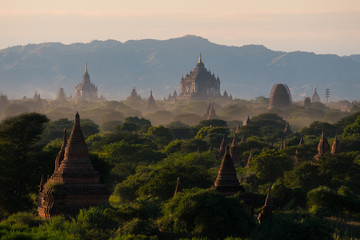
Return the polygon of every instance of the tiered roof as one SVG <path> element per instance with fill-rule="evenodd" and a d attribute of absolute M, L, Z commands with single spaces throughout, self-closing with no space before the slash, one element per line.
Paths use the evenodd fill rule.
<path fill-rule="evenodd" d="M 244 191 L 243 187 L 240 184 L 237 178 L 237 174 L 230 154 L 229 152 L 229 148 L 227 147 L 218 172 L 218 175 L 213 186 L 213 188 L 214 188 L 226 195 L 232 195 L 240 191 Z"/>

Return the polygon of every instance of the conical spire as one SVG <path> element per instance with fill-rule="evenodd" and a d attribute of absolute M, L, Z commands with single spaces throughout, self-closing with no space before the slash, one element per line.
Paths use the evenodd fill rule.
<path fill-rule="evenodd" d="M 318 144 L 318 148 L 317 146 L 318 153 L 315 157 L 321 156 L 327 153 L 330 153 L 330 146 L 325 135 L 325 130 L 323 127 L 322 132 L 322 134 L 320 140 Z"/>
<path fill-rule="evenodd" d="M 248 116 L 244 123 L 242 124 L 245 126 L 249 125 L 251 122 L 249 115 Z"/>
<path fill-rule="evenodd" d="M 292 134 L 292 131 L 290 127 L 289 123 L 286 123 L 286 125 L 283 132 L 284 132 L 285 135 L 289 135 Z"/>
<path fill-rule="evenodd" d="M 299 146 L 304 144 L 303 134 L 302 136 L 301 134 L 301 136 L 298 146 L 299 144 Z"/>
<path fill-rule="evenodd" d="M 226 137 L 224 134 L 222 141 L 220 145 L 220 153 L 221 155 L 224 154 L 227 144 L 226 141 Z"/>
<path fill-rule="evenodd" d="M 43 189 L 43 188 L 45 181 L 42 173 L 41 176 L 39 187 L 39 191 L 40 193 Z"/>
<path fill-rule="evenodd" d="M 237 138 L 236 140 L 236 135 L 234 132 L 234 136 L 232 142 L 231 147 L 235 147 L 236 145 Z"/>
<path fill-rule="evenodd" d="M 258 220 L 260 224 L 263 220 L 264 220 L 272 215 L 272 212 L 274 208 L 273 201 L 270 192 L 270 188 L 269 186 L 268 192 L 266 197 L 265 202 L 262 208 L 262 210 L 258 217 Z"/>
<path fill-rule="evenodd" d="M 340 152 L 341 150 L 340 151 L 340 146 L 339 142 L 337 138 L 337 135 L 336 135 L 333 142 L 331 152 L 331 154 L 335 154 Z"/>
<path fill-rule="evenodd" d="M 243 133 L 241 137 L 240 143 L 245 143 L 246 141 L 246 139 Z"/>
<path fill-rule="evenodd" d="M 155 100 L 152 93 L 152 91 L 151 89 L 149 100 L 148 98 L 147 107 L 146 105 L 147 110 L 152 111 L 156 110 L 158 108 L 156 104 Z"/>
<path fill-rule="evenodd" d="M 250 152 L 247 162 L 246 166 L 244 167 L 249 168 L 253 157 L 253 152 L 251 148 Z"/>
<path fill-rule="evenodd" d="M 198 64 L 203 63 L 202 60 L 202 56 L 200 51 L 199 59 L 198 60 Z"/>
<path fill-rule="evenodd" d="M 241 191 L 245 190 L 241 187 L 237 178 L 237 174 L 230 154 L 229 153 L 229 147 L 226 147 L 225 153 L 221 163 L 220 169 L 219 169 L 217 178 L 216 179 L 213 188 L 214 188 L 223 193 L 226 195 L 232 195 L 240 191 Z"/>
<path fill-rule="evenodd" d="M 87 71 L 87 62 L 86 60 L 85 69 L 84 73 L 88 72 Z"/>
<path fill-rule="evenodd" d="M 60 150 L 56 158 L 55 163 L 55 167 L 54 171 L 56 171 L 59 167 L 63 159 L 64 159 L 65 149 L 67 145 L 67 138 L 66 129 L 64 129 L 64 132 L 62 145 Z"/>
<path fill-rule="evenodd" d="M 65 149 L 64 158 L 61 162 L 58 168 L 51 177 L 55 180 L 62 182 L 76 182 L 80 181 L 90 183 L 94 182 L 95 183 L 99 183 L 99 176 L 97 172 L 93 167 L 88 155 L 88 149 L 82 131 L 80 124 L 80 117 L 77 111 L 75 116 L 74 123 L 67 145 Z"/>
<path fill-rule="evenodd" d="M 174 196 L 173 197 L 175 197 L 175 195 L 179 192 L 181 192 L 181 184 L 180 177 L 178 177 L 177 180 L 176 188 L 175 189 Z"/>

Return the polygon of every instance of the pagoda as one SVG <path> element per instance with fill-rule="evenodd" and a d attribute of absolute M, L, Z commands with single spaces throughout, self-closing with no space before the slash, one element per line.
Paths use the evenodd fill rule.
<path fill-rule="evenodd" d="M 333 142 L 331 152 L 331 154 L 335 154 L 340 153 L 341 149 L 340 151 L 340 146 L 339 141 L 337 137 L 337 135 L 336 135 Z"/>
<path fill-rule="evenodd" d="M 311 102 L 321 102 L 321 100 L 317 92 L 317 88 L 318 87 L 314 86 L 314 92 L 311 99 Z"/>
<path fill-rule="evenodd" d="M 110 193 L 106 187 L 99 182 L 99 174 L 94 168 L 88 156 L 88 149 L 82 131 L 80 124 L 80 118 L 78 113 L 76 113 L 73 127 L 67 144 L 65 143 L 66 133 L 64 135 L 64 142 L 56 160 L 54 172 L 47 181 L 40 184 L 40 190 L 38 196 L 38 213 L 40 217 L 47 218 L 60 214 L 69 215 L 74 215 L 78 213 L 79 209 L 107 204 Z M 62 156 L 63 150 L 65 155 Z"/>
<path fill-rule="evenodd" d="M 323 128 L 321 137 L 317 147 L 318 154 L 316 155 L 315 156 L 316 160 L 319 156 L 321 156 L 325 154 L 330 153 L 330 146 L 327 139 L 325 135 L 325 131 L 324 128 Z"/>
<path fill-rule="evenodd" d="M 216 79 L 215 75 L 206 69 L 202 59 L 201 52 L 200 54 L 197 65 L 191 72 L 187 74 L 185 78 L 183 76 L 180 81 L 180 91 L 179 98 L 192 98 L 203 99 L 217 97 L 221 97 L 220 90 L 220 81 L 218 76 Z"/>
<path fill-rule="evenodd" d="M 229 152 L 229 147 L 226 147 L 225 153 L 221 163 L 220 168 L 218 172 L 218 175 L 213 186 L 213 188 L 226 195 L 233 195 L 237 193 L 238 192 L 244 192 L 244 188 L 240 185 L 233 162 L 231 156 Z"/>
<path fill-rule="evenodd" d="M 258 222 L 261 224 L 263 221 L 271 216 L 272 216 L 272 212 L 274 209 L 273 201 L 270 193 L 270 189 L 269 187 L 268 192 L 265 201 L 264 206 L 263 204 L 262 210 L 258 217 Z"/>
<path fill-rule="evenodd" d="M 151 90 L 149 99 L 148 100 L 146 106 L 146 110 L 150 111 L 154 111 L 158 109 L 158 106 L 157 106 Z"/>
<path fill-rule="evenodd" d="M 84 100 L 89 101 L 98 100 L 98 96 L 97 93 L 98 89 L 90 80 L 90 76 L 88 72 L 87 65 L 87 63 L 86 63 L 84 72 L 81 83 L 78 84 L 75 89 L 75 99 L 80 100 Z"/>
<path fill-rule="evenodd" d="M 233 162 L 235 162 L 240 163 L 241 159 L 240 150 L 238 146 L 237 147 L 237 142 L 236 135 L 234 132 L 234 135 L 232 143 L 230 149 L 230 154 L 232 158 Z"/>
<path fill-rule="evenodd" d="M 281 108 L 288 108 L 290 105 L 292 100 L 291 99 L 291 94 L 289 89 L 287 85 L 285 84 L 274 84 L 272 89 L 271 92 L 270 96 L 268 109 Z"/>
<path fill-rule="evenodd" d="M 209 102 L 206 113 L 204 115 L 204 120 L 207 120 L 216 119 L 217 117 L 213 103 L 211 103 Z"/>

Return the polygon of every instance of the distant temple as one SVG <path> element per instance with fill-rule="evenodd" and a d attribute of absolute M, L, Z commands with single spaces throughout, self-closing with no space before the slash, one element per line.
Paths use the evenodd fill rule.
<path fill-rule="evenodd" d="M 68 141 L 66 141 L 66 131 L 64 134 L 64 139 L 62 147 L 55 161 L 55 169 L 52 175 L 45 183 L 42 176 L 38 196 L 38 213 L 40 217 L 47 218 L 60 214 L 71 215 L 77 214 L 79 209 L 107 204 L 110 193 L 105 185 L 99 183 L 99 174 L 94 168 L 88 156 L 88 149 L 80 125 L 80 118 L 78 112 L 75 117 L 73 128 Z"/>
<path fill-rule="evenodd" d="M 315 156 L 316 159 L 325 154 L 326 154 L 330 153 L 331 149 L 327 139 L 325 135 L 325 131 L 323 128 L 321 137 L 317 147 L 318 154 L 316 155 Z"/>
<path fill-rule="evenodd" d="M 180 83 L 180 91 L 179 98 L 206 98 L 219 97 L 221 96 L 220 91 L 220 82 L 219 77 L 217 77 L 205 68 L 204 64 L 202 60 L 201 53 L 198 62 L 196 66 L 190 73 L 186 75 L 186 78 L 182 77 Z"/>
<path fill-rule="evenodd" d="M 258 221 L 260 225 L 265 219 L 266 219 L 272 216 L 272 213 L 274 209 L 274 206 L 270 191 L 270 187 L 268 190 L 268 192 L 265 201 L 264 206 L 263 204 L 262 209 L 259 215 L 258 216 Z"/>
<path fill-rule="evenodd" d="M 292 100 L 291 99 L 291 94 L 289 89 L 287 85 L 285 84 L 274 84 L 271 91 L 268 109 L 279 108 L 285 108 L 290 106 Z"/>
<path fill-rule="evenodd" d="M 305 97 L 303 102 L 303 106 L 306 107 L 310 107 L 311 105 L 311 99 L 309 97 Z"/>
<path fill-rule="evenodd" d="M 321 100 L 317 92 L 317 88 L 318 87 L 314 86 L 314 92 L 311 99 L 311 102 L 321 102 Z"/>
<path fill-rule="evenodd" d="M 63 88 L 59 88 L 59 90 L 57 94 L 56 93 L 56 97 L 55 100 L 61 102 L 66 102 L 67 100 L 65 93 Z"/>
<path fill-rule="evenodd" d="M 74 98 L 78 100 L 82 100 L 91 101 L 96 100 L 98 99 L 97 92 L 98 90 L 96 86 L 90 81 L 90 77 L 87 68 L 87 64 L 86 62 L 85 71 L 83 75 L 81 83 L 76 86 L 75 90 L 75 94 Z"/>
<path fill-rule="evenodd" d="M 136 87 L 133 87 L 131 92 L 129 96 L 126 100 L 129 101 L 138 101 L 142 100 L 140 95 L 136 92 Z"/>
<path fill-rule="evenodd" d="M 213 103 L 211 103 L 209 102 L 206 112 L 204 115 L 204 120 L 207 120 L 216 119 L 217 117 Z"/>
<path fill-rule="evenodd" d="M 220 168 L 218 172 L 218 175 L 213 186 L 213 188 L 226 195 L 233 195 L 237 193 L 238 192 L 244 192 L 244 188 L 240 185 L 235 168 L 233 162 L 232 158 L 229 152 L 229 147 L 226 147 L 225 153 L 221 163 Z"/>
<path fill-rule="evenodd" d="M 149 99 L 148 100 L 146 106 L 146 110 L 151 111 L 153 111 L 158 110 L 158 106 L 157 106 L 151 90 Z"/>
<path fill-rule="evenodd" d="M 339 140 L 338 141 L 337 135 L 336 135 L 333 142 L 331 152 L 331 154 L 336 154 L 341 152 Z"/>

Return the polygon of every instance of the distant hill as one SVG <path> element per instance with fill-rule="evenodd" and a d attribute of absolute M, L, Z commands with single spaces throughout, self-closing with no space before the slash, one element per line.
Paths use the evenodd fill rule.
<path fill-rule="evenodd" d="M 147 96 L 152 88 L 155 98 L 162 98 L 175 90 L 179 91 L 179 83 L 181 76 L 186 74 L 195 67 L 200 52 L 202 53 L 204 64 L 209 70 L 220 77 L 221 83 L 221 91 L 226 90 L 235 97 L 242 98 L 253 98 L 257 96 L 269 96 L 271 88 L 274 83 L 286 83 L 292 91 L 293 99 L 302 99 L 302 95 L 311 96 L 313 91 L 313 86 L 317 85 L 320 97 L 324 96 L 325 88 L 329 88 L 332 99 L 341 99 L 358 100 L 360 87 L 360 55 L 355 55 L 342 57 L 335 55 L 319 55 L 307 52 L 289 52 L 273 51 L 261 45 L 248 45 L 240 47 L 218 45 L 200 37 L 187 35 L 183 37 L 160 41 L 148 39 L 142 40 L 133 40 L 122 43 L 114 40 L 100 41 L 93 41 L 89 43 L 76 43 L 68 45 L 57 43 L 30 44 L 25 46 L 17 46 L 0 50 L 0 92 L 8 94 L 12 98 L 25 96 L 31 97 L 36 90 L 41 93 L 41 97 L 54 97 L 59 87 L 63 87 L 67 95 L 73 95 L 74 87 L 81 81 L 86 60 L 91 80 L 99 89 L 99 93 L 110 99 L 126 99 L 134 85 L 143 97 Z"/>

